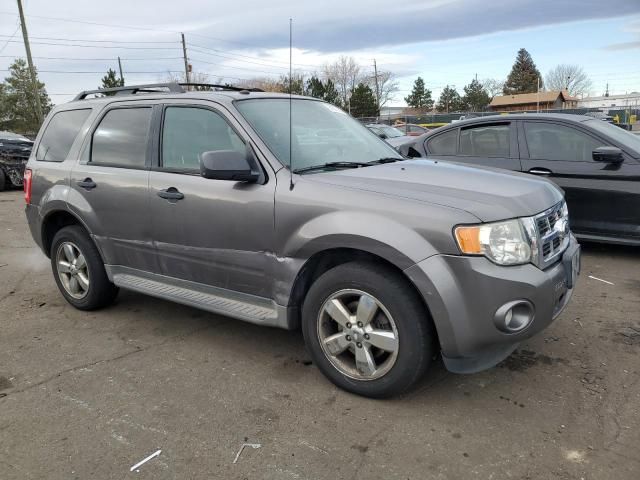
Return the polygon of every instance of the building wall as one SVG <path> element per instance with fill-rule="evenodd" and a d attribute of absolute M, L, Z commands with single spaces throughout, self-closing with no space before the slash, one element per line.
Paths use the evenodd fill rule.
<path fill-rule="evenodd" d="M 640 93 L 632 93 L 634 94 L 622 95 L 612 95 L 608 97 L 603 96 L 595 97 L 587 97 L 578 101 L 578 106 L 581 108 L 599 108 L 604 110 L 626 108 L 635 108 L 640 107 Z"/>

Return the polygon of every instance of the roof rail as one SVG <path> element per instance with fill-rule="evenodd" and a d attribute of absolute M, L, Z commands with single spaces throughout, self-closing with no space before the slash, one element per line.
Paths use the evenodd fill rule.
<path fill-rule="evenodd" d="M 205 88 L 224 90 L 234 91 L 243 92 L 241 91 L 248 92 L 263 92 L 264 90 L 257 88 L 252 88 L 240 87 L 226 84 L 226 85 L 215 84 L 203 83 L 180 83 L 177 85 L 184 86 L 189 87 L 189 86 Z"/>
<path fill-rule="evenodd" d="M 137 85 L 118 87 L 92 90 L 82 91 L 73 100 L 83 100 L 88 96 L 94 94 L 100 94 L 113 93 L 116 95 L 129 95 L 142 92 L 149 93 L 159 93 L 159 89 L 163 88 L 173 93 L 184 93 L 185 90 L 177 83 L 172 82 L 170 83 L 159 83 L 153 84 Z"/>
<path fill-rule="evenodd" d="M 171 93 L 185 93 L 185 87 L 194 87 L 202 89 L 221 90 L 226 90 L 242 92 L 262 92 L 263 90 L 256 88 L 245 88 L 229 85 L 225 85 L 202 83 L 180 83 L 170 82 L 168 83 L 162 83 L 139 85 L 135 85 L 119 87 L 100 89 L 82 91 L 73 99 L 74 101 L 86 99 L 87 96 L 94 94 L 107 94 L 112 93 L 116 95 L 133 95 L 139 93 L 162 93 L 162 88 Z"/>

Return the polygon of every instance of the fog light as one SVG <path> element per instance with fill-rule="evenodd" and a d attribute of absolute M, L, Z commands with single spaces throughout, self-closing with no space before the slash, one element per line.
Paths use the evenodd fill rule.
<path fill-rule="evenodd" d="M 532 303 L 526 300 L 516 300 L 505 304 L 498 309 L 494 316 L 494 323 L 498 329 L 506 333 L 516 333 L 525 329 L 533 320 L 535 311 Z"/>

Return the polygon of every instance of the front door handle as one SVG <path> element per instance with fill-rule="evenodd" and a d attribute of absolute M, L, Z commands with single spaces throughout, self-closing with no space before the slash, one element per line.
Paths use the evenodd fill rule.
<path fill-rule="evenodd" d="M 180 200 L 184 198 L 184 194 L 180 193 L 175 187 L 171 187 L 164 190 L 157 191 L 157 195 L 162 198 L 169 200 Z"/>
<path fill-rule="evenodd" d="M 528 169 L 528 173 L 538 175 L 544 176 L 548 176 L 552 174 L 552 171 L 548 169 L 544 168 L 533 168 L 529 170 Z"/>
<path fill-rule="evenodd" d="M 77 182 L 77 185 L 82 188 L 86 190 L 90 190 L 97 187 L 97 184 L 90 178 L 88 177 L 83 180 Z"/>

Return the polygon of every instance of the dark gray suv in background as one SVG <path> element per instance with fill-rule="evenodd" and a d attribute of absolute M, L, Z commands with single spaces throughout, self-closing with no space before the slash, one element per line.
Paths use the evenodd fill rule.
<path fill-rule="evenodd" d="M 313 361 L 330 380 L 346 390 L 371 397 L 389 396 L 406 390 L 419 378 L 440 351 L 449 371 L 474 372 L 493 366 L 558 316 L 570 299 L 579 269 L 579 247 L 568 229 L 568 213 L 561 191 L 549 181 L 503 171 L 473 168 L 431 160 L 406 161 L 398 152 L 335 106 L 313 99 L 229 88 L 208 92 L 190 92 L 178 84 L 114 88 L 102 98 L 88 99 L 93 92 L 83 92 L 72 102 L 57 107 L 49 114 L 37 138 L 25 174 L 26 215 L 33 237 L 51 261 L 55 281 L 66 300 L 79 309 L 96 309 L 112 303 L 120 287 L 263 325 L 292 329 L 300 327 Z"/>

